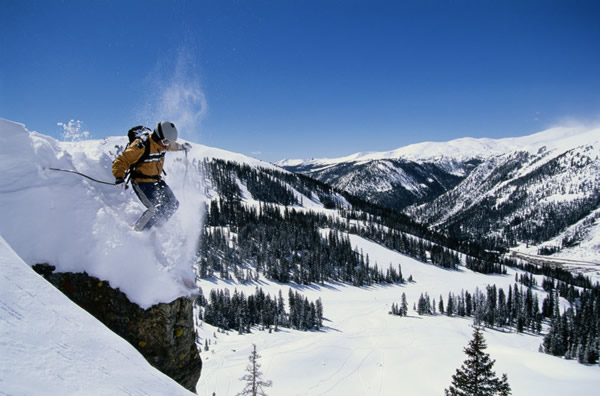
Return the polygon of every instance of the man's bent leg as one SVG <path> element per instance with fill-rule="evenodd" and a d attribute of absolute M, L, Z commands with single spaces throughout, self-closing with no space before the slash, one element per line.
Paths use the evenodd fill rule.
<path fill-rule="evenodd" d="M 134 191 L 142 203 L 147 209 L 138 220 L 134 226 L 135 231 L 141 231 L 149 228 L 156 222 L 158 214 L 157 200 L 158 196 L 156 183 L 131 183 Z"/>

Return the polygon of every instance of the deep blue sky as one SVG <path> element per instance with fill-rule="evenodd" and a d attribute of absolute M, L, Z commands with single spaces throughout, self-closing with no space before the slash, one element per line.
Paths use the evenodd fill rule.
<path fill-rule="evenodd" d="M 179 121 L 183 136 L 197 142 L 273 161 L 285 158 L 336 157 L 360 151 L 384 151 L 423 141 L 444 141 L 465 136 L 494 138 L 527 135 L 572 119 L 591 123 L 600 120 L 600 7 L 597 1 L 342 1 L 168 1 L 0 0 L 0 117 L 24 123 L 31 130 L 59 137 L 62 130 L 56 123 L 79 119 L 94 138 L 121 134 L 137 123 L 153 124 L 165 117 Z M 169 110 L 160 104 L 173 103 L 173 94 L 186 91 L 193 95 Z"/>

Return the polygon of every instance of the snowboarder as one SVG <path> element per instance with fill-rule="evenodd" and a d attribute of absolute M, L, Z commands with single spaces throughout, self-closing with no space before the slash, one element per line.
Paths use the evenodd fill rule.
<path fill-rule="evenodd" d="M 147 209 L 133 227 L 137 231 L 149 229 L 154 225 L 166 222 L 178 209 L 179 203 L 172 191 L 162 178 L 165 151 L 189 151 L 192 146 L 188 143 L 180 144 L 176 142 L 178 133 L 174 124 L 166 121 L 160 121 L 150 135 L 143 135 L 135 140 L 113 161 L 112 172 L 117 186 L 125 186 L 128 171 L 132 183 L 132 188 L 142 203 Z M 141 127 L 151 132 L 149 128 Z"/>

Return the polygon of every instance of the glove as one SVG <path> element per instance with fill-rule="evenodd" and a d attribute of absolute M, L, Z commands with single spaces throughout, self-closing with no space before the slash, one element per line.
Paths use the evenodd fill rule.
<path fill-rule="evenodd" d="M 180 150 L 186 151 L 186 152 L 191 150 L 192 147 L 190 143 L 186 142 L 181 145 L 180 146 Z"/>
<path fill-rule="evenodd" d="M 124 178 L 116 178 L 115 181 L 115 185 L 120 189 L 125 190 L 127 189 L 127 185 Z"/>

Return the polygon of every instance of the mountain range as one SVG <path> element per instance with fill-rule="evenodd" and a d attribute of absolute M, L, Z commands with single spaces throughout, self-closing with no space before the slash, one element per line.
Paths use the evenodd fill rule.
<path fill-rule="evenodd" d="M 301 173 L 378 204 L 402 211 L 413 219 L 446 234 L 460 238 L 476 240 L 490 247 L 516 248 L 529 253 L 542 253 L 599 262 L 600 232 L 597 221 L 600 214 L 600 128 L 575 126 L 549 129 L 529 136 L 499 139 L 483 139 L 465 138 L 444 142 L 428 142 L 411 145 L 391 151 L 376 153 L 360 153 L 336 159 L 282 160 L 277 164 L 293 172 Z"/>

